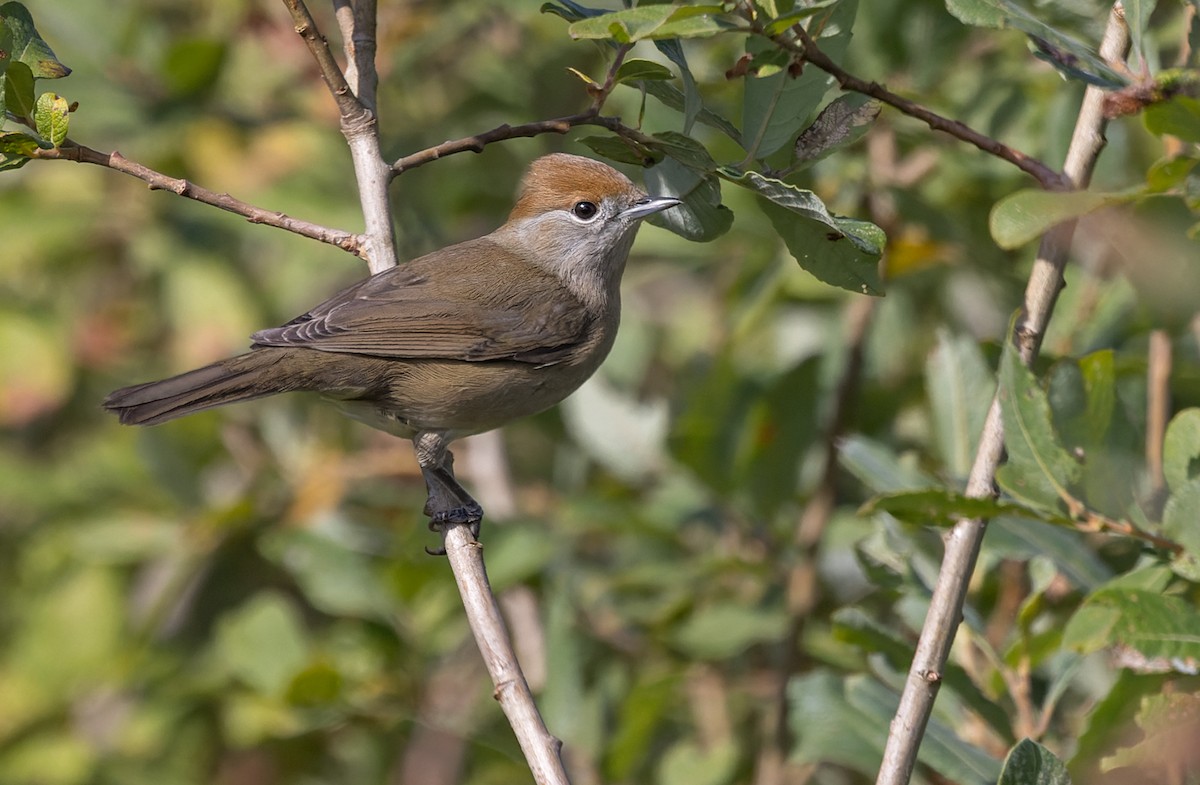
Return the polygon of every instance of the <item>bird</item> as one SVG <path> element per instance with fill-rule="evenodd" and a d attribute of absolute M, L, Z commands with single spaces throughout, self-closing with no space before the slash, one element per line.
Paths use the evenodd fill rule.
<path fill-rule="evenodd" d="M 433 531 L 466 524 L 477 539 L 484 509 L 455 479 L 449 444 L 457 438 L 494 429 L 514 419 L 544 411 L 566 398 L 596 371 L 614 344 L 620 317 L 620 282 L 633 240 L 644 218 L 682 203 L 672 196 L 649 196 L 614 168 L 597 160 L 556 152 L 533 160 L 523 177 L 508 220 L 487 235 L 437 250 L 363 279 L 283 325 L 253 333 L 249 351 L 176 376 L 114 390 L 102 404 L 124 424 L 154 425 L 213 407 L 293 391 L 319 392 L 352 418 L 412 442 L 428 495 L 424 510 Z"/>

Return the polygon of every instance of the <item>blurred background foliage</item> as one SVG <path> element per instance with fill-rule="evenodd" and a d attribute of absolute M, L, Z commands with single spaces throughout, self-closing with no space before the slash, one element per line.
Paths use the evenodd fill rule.
<path fill-rule="evenodd" d="M 1031 182 L 1010 166 L 886 110 L 863 141 L 816 164 L 802 181 L 838 213 L 872 220 L 888 230 L 886 299 L 871 300 L 823 285 L 798 268 L 747 191 L 725 186 L 734 227 L 710 244 L 689 243 L 658 228 L 643 228 L 626 276 L 622 335 L 601 374 L 562 407 L 458 448 L 460 473 L 491 515 L 483 533 L 489 568 L 550 729 L 564 739 L 574 781 L 682 784 L 869 781 L 874 771 L 940 557 L 939 532 L 858 507 L 872 495 L 937 482 L 962 485 L 1032 250 L 1000 251 L 987 235 L 992 204 Z M 447 564 L 426 554 L 421 481 L 409 445 L 345 421 L 314 399 L 287 397 L 216 411 L 148 430 L 121 427 L 97 405 L 110 389 L 186 369 L 244 349 L 253 330 L 285 321 L 366 272 L 360 262 L 336 250 L 205 207 L 97 167 L 37 161 L 0 179 L 0 782 L 16 785 L 525 782 L 529 775 L 482 672 Z M 358 201 L 334 106 L 280 3 L 255 0 L 28 4 L 42 34 L 74 72 L 52 88 L 79 102 L 71 137 L 272 210 L 352 231 L 360 227 Z M 1170 764 L 1145 739 L 1200 712 L 1186 650 L 1159 675 L 1113 659 L 1103 627 L 1062 635 L 1090 594 L 1119 576 L 1125 589 L 1171 594 L 1187 610 L 1197 591 L 1134 542 L 1010 516 L 992 525 L 917 778 L 926 782 L 994 782 L 1006 750 L 1031 735 L 1070 761 L 1077 782 L 1123 782 L 1136 769 Z M 1146 498 L 1146 348 L 1154 329 L 1173 343 L 1172 407 L 1200 406 L 1200 284 L 1187 209 L 1157 200 L 1084 220 L 1041 366 L 1061 433 L 1089 446 L 1089 504 L 1118 517 Z M 572 68 L 602 79 L 607 49 L 568 38 L 564 21 L 527 2 L 381 3 L 379 24 L 380 112 L 386 153 L 394 157 L 502 124 L 570 114 L 588 103 Z M 1020 33 L 967 28 L 934 2 L 862 3 L 843 65 L 1058 166 L 1083 89 L 1031 57 Z M 407 172 L 393 186 L 403 258 L 488 231 L 503 220 L 524 164 L 553 149 L 580 153 L 583 131 L 507 142 Z M 1095 186 L 1113 191 L 1139 182 L 1165 146 L 1133 116 L 1112 124 Z M 726 117 L 740 118 L 741 81 L 724 77 L 743 52 L 738 37 L 686 43 L 705 104 Z M 1039 16 L 1086 41 L 1098 41 L 1107 6 L 1079 0 L 1039 6 Z M 1145 51 L 1153 67 L 1174 62 L 1192 18 L 1164 2 Z M 1107 379 L 1112 399 L 1103 428 L 1089 430 L 1084 380 Z M 621 86 L 605 109 L 635 124 L 642 96 Z M 650 100 L 643 123 L 648 131 L 680 130 L 679 115 Z M 694 132 L 720 160 L 735 160 L 733 144 L 699 125 Z M 840 416 L 838 464 L 825 466 L 833 414 Z M 1178 431 L 1184 483 L 1194 443 Z M 314 3 L 324 33 L 336 39 L 329 8 Z M 853 390 L 840 383 L 848 364 L 861 361 Z"/>

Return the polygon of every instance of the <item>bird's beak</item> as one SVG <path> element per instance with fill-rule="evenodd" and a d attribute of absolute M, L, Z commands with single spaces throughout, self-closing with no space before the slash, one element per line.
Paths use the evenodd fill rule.
<path fill-rule="evenodd" d="M 645 197 L 620 213 L 620 217 L 627 220 L 636 220 L 672 207 L 681 204 L 682 200 L 672 197 Z"/>

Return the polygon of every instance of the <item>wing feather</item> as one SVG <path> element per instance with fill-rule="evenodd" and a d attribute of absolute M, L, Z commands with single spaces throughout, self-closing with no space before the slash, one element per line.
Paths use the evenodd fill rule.
<path fill-rule="evenodd" d="M 251 339 L 260 346 L 295 347 L 398 359 L 513 360 L 541 365 L 560 362 L 586 341 L 595 318 L 552 274 L 530 269 L 530 265 L 485 237 L 455 246 L 367 278 L 284 325 L 255 333 Z"/>

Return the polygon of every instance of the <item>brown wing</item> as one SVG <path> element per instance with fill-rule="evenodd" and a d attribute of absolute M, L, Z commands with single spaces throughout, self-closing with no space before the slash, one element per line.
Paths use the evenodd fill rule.
<path fill-rule="evenodd" d="M 448 359 L 480 361 L 509 359 L 541 365 L 559 363 L 585 340 L 593 320 L 582 305 L 552 275 L 538 271 L 483 237 L 384 271 L 354 285 L 283 326 L 256 332 L 251 338 L 257 346 L 303 347 L 324 351 L 409 359 Z"/>

